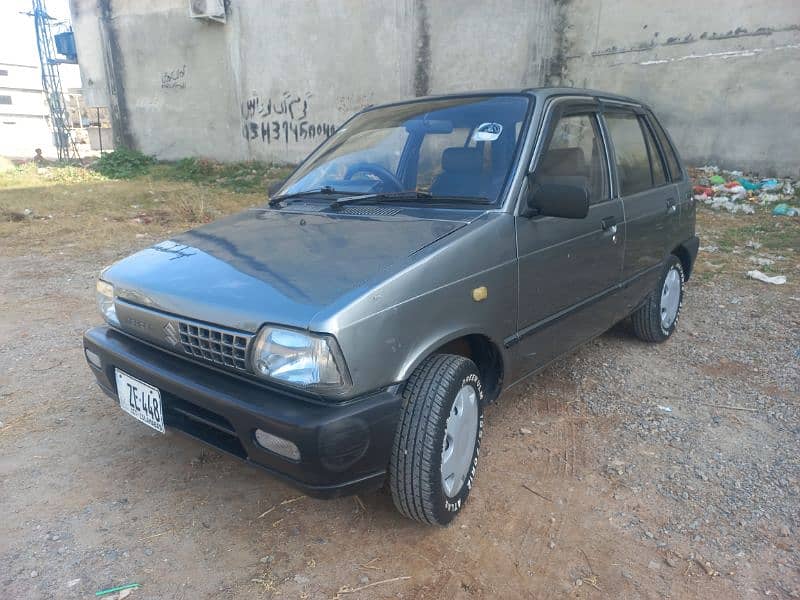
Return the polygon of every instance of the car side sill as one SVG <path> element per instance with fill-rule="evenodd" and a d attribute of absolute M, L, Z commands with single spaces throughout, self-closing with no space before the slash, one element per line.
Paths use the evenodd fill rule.
<path fill-rule="evenodd" d="M 627 279 L 616 284 L 602 291 L 537 322 L 525 327 L 503 341 L 505 348 L 510 348 L 525 338 L 538 332 L 566 318 L 575 312 L 585 309 L 608 296 L 629 286 L 638 279 L 648 274 L 657 269 L 661 269 L 664 263 L 658 263 L 635 274 Z"/>
<path fill-rule="evenodd" d="M 535 368 L 531 371 L 523 375 L 504 387 L 503 388 L 501 393 L 504 393 L 511 389 L 517 385 L 538 373 L 539 373 L 560 359 L 571 354 L 581 347 L 585 344 L 603 335 L 607 330 L 597 333 L 574 345 L 568 348 L 559 354 L 549 359 Z"/>

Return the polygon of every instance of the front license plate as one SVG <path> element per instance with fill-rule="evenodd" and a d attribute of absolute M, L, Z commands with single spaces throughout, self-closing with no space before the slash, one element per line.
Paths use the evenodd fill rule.
<path fill-rule="evenodd" d="M 156 388 L 119 370 L 115 369 L 118 396 L 121 408 L 126 412 L 147 425 L 160 432 L 165 433 L 160 391 Z"/>

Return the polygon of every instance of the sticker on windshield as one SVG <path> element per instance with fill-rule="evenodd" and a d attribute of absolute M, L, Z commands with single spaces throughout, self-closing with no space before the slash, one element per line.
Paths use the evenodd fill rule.
<path fill-rule="evenodd" d="M 480 124 L 476 129 L 472 137 L 474 142 L 496 141 L 501 134 L 503 128 L 501 124 L 492 122 Z"/>

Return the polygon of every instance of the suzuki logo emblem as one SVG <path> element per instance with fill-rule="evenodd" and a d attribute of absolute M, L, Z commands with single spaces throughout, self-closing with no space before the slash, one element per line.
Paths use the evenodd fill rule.
<path fill-rule="evenodd" d="M 174 346 L 178 346 L 180 342 L 177 329 L 170 320 L 163 328 L 165 333 L 165 338 L 167 342 Z"/>

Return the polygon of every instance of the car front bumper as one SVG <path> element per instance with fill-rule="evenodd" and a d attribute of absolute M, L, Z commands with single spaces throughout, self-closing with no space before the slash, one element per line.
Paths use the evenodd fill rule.
<path fill-rule="evenodd" d="M 157 388 L 161 391 L 165 425 L 249 463 L 262 468 L 314 497 L 331 498 L 380 487 L 385 478 L 402 401 L 397 389 L 390 389 L 338 404 L 307 400 L 204 366 L 157 349 L 106 326 L 89 329 L 84 335 L 84 348 L 100 357 L 101 367 L 89 363 L 101 388 L 112 398 L 117 399 L 115 372 L 117 368 Z M 300 461 L 289 460 L 262 447 L 254 440 L 257 428 L 292 442 L 300 449 Z"/>

